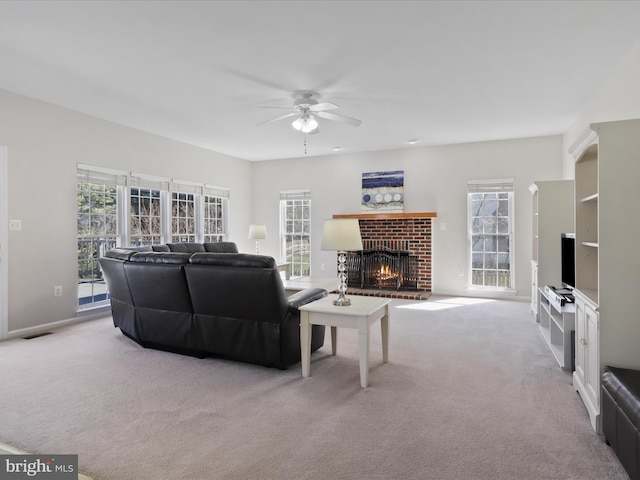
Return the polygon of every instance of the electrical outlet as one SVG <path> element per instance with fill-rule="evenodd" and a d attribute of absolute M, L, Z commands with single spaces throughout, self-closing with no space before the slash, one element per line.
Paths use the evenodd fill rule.
<path fill-rule="evenodd" d="M 326 263 L 322 263 L 321 266 L 321 270 L 324 271 L 326 270 Z"/>
<path fill-rule="evenodd" d="M 446 229 L 446 223 L 442 222 L 440 222 L 440 229 L 441 231 L 445 231 Z"/>
<path fill-rule="evenodd" d="M 56 285 L 58 286 L 54 286 L 53 292 L 54 296 L 58 297 L 62 296 L 62 291 L 63 287 L 60 285 Z"/>
<path fill-rule="evenodd" d="M 460 269 L 458 271 L 458 276 L 460 277 L 464 277 L 464 270 Z"/>

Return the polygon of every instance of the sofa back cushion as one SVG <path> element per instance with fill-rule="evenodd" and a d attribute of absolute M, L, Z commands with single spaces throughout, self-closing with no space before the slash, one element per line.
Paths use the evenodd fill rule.
<path fill-rule="evenodd" d="M 144 253 L 134 253 L 124 266 L 134 305 L 138 307 L 185 312 L 193 312 L 183 267 L 188 264 L 191 254 L 174 252 L 146 252 Z"/>
<path fill-rule="evenodd" d="M 225 253 L 238 253 L 238 249 L 235 242 L 224 242 L 206 242 L 203 244 L 206 252 Z"/>
<path fill-rule="evenodd" d="M 288 302 L 275 261 L 272 257 L 246 254 L 222 253 L 206 252 L 192 255 L 189 265 L 185 266 L 185 272 L 195 313 L 210 316 L 279 323 L 285 321 L 288 310 Z"/>
<path fill-rule="evenodd" d="M 109 258 L 116 259 L 124 261 L 129 259 L 137 251 L 127 248 L 116 248 L 106 251 L 103 257 Z"/>
<path fill-rule="evenodd" d="M 124 268 L 125 261 L 135 252 L 116 252 L 112 251 L 106 253 L 104 257 L 98 259 L 99 265 L 109 290 L 110 298 L 132 305 L 132 300 L 129 287 Z"/>
<path fill-rule="evenodd" d="M 178 243 L 168 243 L 166 244 L 169 249 L 169 251 L 174 252 L 192 253 L 201 252 L 205 252 L 204 246 L 202 243 L 192 242 L 182 242 Z"/>

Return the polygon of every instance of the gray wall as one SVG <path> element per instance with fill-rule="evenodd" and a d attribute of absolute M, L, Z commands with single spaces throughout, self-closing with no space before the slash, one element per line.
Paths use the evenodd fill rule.
<path fill-rule="evenodd" d="M 585 131 L 591 123 L 632 119 L 640 118 L 640 60 L 640 41 L 638 41 L 617 67 L 606 79 L 596 93 L 585 106 L 579 116 L 564 134 L 564 176 L 568 179 L 573 179 L 575 175 L 574 168 L 575 162 L 573 158 L 568 152 L 570 147 Z"/>
<path fill-rule="evenodd" d="M 562 136 L 545 137 L 433 147 L 421 147 L 396 150 L 258 162 L 253 165 L 253 185 L 254 193 L 253 218 L 256 223 L 265 223 L 270 234 L 268 240 L 261 242 L 261 252 L 279 258 L 278 221 L 279 190 L 309 188 L 312 193 L 312 276 L 328 276 L 335 272 L 335 253 L 320 251 L 320 241 L 323 221 L 335 214 L 360 213 L 361 173 L 366 172 L 388 170 L 405 170 L 405 212 L 436 212 L 438 216 L 433 223 L 432 290 L 437 293 L 474 296 L 477 292 L 467 290 L 468 263 L 467 204 L 467 180 L 513 177 L 515 181 L 515 288 L 519 297 L 530 297 L 531 221 L 531 197 L 528 187 L 533 181 L 560 179 L 562 175 Z"/>
<path fill-rule="evenodd" d="M 0 145 L 8 146 L 8 219 L 21 219 L 22 231 L 8 231 L 9 270 L 8 275 L 8 332 L 76 317 L 77 292 L 76 211 L 76 164 L 80 163 L 140 173 L 201 182 L 231 188 L 230 236 L 246 251 L 252 246 L 246 238 L 246 231 L 251 215 L 251 163 L 126 127 L 0 90 Z M 63 297 L 53 297 L 53 285 L 63 285 Z"/>

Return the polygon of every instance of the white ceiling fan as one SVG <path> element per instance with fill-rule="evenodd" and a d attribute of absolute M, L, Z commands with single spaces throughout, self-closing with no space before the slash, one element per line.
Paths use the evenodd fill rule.
<path fill-rule="evenodd" d="M 320 95 L 316 92 L 304 90 L 305 91 L 298 91 L 293 94 L 294 99 L 293 106 L 271 107 L 265 106 L 260 108 L 270 108 L 291 110 L 295 111 L 258 123 L 258 126 L 277 121 L 291 117 L 298 117 L 292 122 L 292 126 L 297 130 L 302 132 L 311 134 L 318 133 L 319 129 L 317 117 L 325 119 L 345 123 L 354 126 L 358 126 L 362 123 L 360 120 L 343 115 L 331 112 L 328 110 L 334 110 L 340 107 L 332 102 L 319 102 L 317 99 Z"/>

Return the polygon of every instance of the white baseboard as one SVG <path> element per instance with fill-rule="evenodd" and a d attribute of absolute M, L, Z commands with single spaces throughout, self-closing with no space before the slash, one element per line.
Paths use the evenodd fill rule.
<path fill-rule="evenodd" d="M 71 318 L 31 327 L 11 331 L 7 332 L 6 339 L 17 338 L 34 335 L 65 326 L 86 321 L 94 320 L 99 318 L 103 318 L 111 314 L 109 307 L 106 307 L 90 314 L 84 314 Z"/>
<path fill-rule="evenodd" d="M 479 298 L 488 298 L 506 300 L 510 300 L 527 302 L 531 302 L 531 296 L 519 296 L 515 290 L 503 290 L 505 291 L 497 290 L 468 288 L 461 292 L 459 291 L 452 291 L 432 290 L 432 295 L 453 296 Z"/>

